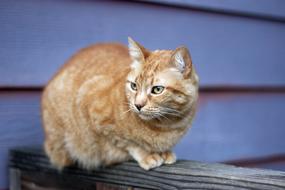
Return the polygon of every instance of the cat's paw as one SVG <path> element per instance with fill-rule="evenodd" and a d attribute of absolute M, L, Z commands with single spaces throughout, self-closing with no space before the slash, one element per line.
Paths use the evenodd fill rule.
<path fill-rule="evenodd" d="M 159 154 L 155 153 L 156 154 L 151 154 L 147 156 L 141 161 L 139 163 L 140 167 L 141 167 L 146 170 L 150 170 L 150 169 L 158 167 L 162 165 L 164 161 L 162 157 Z"/>
<path fill-rule="evenodd" d="M 169 151 L 161 153 L 161 157 L 163 158 L 164 162 L 164 164 L 172 164 L 176 162 L 176 156 L 173 152 Z"/>
<path fill-rule="evenodd" d="M 73 163 L 72 159 L 71 159 L 66 151 L 67 150 L 61 149 L 56 149 L 52 146 L 46 143 L 45 144 L 45 150 L 47 154 L 52 165 L 56 167 L 58 170 L 62 170 L 65 167 L 72 165 Z"/>
<path fill-rule="evenodd" d="M 65 167 L 72 165 L 73 163 L 71 159 L 67 157 L 63 156 L 61 157 L 52 155 L 54 156 L 50 157 L 50 161 L 54 167 L 55 166 L 58 170 L 62 170 Z"/>

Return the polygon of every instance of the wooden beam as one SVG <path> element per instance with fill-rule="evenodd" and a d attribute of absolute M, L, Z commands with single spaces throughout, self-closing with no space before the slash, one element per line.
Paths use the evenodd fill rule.
<path fill-rule="evenodd" d="M 27 189 L 51 189 L 249 189 L 280 190 L 285 188 L 285 172 L 267 170 L 243 168 L 220 164 L 211 164 L 194 161 L 178 161 L 175 165 L 163 166 L 150 171 L 145 171 L 138 166 L 136 162 L 128 162 L 118 165 L 106 168 L 102 168 L 91 171 L 82 170 L 74 166 L 67 168 L 60 172 L 50 165 L 48 160 L 41 148 L 23 148 L 19 149 L 15 149 L 10 152 L 10 167 L 11 171 L 20 170 L 21 174 L 21 186 Z"/>
<path fill-rule="evenodd" d="M 20 187 L 21 181 L 21 173 L 19 169 L 11 168 L 10 167 L 9 174 L 10 181 L 9 182 L 9 186 L 11 190 L 17 190 L 21 189 L 21 185 Z"/>

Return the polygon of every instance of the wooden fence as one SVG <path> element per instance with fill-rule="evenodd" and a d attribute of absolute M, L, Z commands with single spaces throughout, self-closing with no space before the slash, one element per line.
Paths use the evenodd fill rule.
<path fill-rule="evenodd" d="M 268 170 L 240 168 L 228 165 L 218 164 L 209 164 L 200 162 L 188 161 L 179 161 L 172 165 L 163 166 L 150 171 L 146 171 L 140 168 L 136 162 L 128 162 L 107 168 L 88 171 L 73 167 L 67 168 L 60 172 L 51 166 L 46 156 L 40 149 L 26 148 L 11 150 L 10 157 L 10 175 L 11 181 L 10 186 L 10 190 L 62 190 L 66 189 L 73 190 L 120 190 L 143 189 L 161 189 L 165 190 L 188 189 L 235 190 L 248 189 L 271 190 L 278 190 L 285 189 L 285 172 L 281 172 Z"/>

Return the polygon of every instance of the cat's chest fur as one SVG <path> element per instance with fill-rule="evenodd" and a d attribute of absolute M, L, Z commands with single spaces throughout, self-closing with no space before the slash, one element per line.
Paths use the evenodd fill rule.
<path fill-rule="evenodd" d="M 116 147 L 120 148 L 124 147 L 125 148 L 130 145 L 138 145 L 142 147 L 146 150 L 152 152 L 163 152 L 172 149 L 173 147 L 178 141 L 185 133 L 187 129 L 186 124 L 184 121 L 181 124 L 181 128 L 169 130 L 163 129 L 156 126 L 151 127 L 143 124 L 136 124 L 136 126 L 133 125 L 132 119 L 128 118 L 128 120 L 122 121 L 109 125 L 103 126 L 105 125 L 99 127 L 100 132 L 105 136 L 107 141 L 111 141 Z"/>
<path fill-rule="evenodd" d="M 124 81 L 113 80 L 105 76 L 101 76 L 99 75 L 88 81 L 85 85 L 83 84 L 76 94 L 75 102 L 78 107 L 77 114 L 79 115 L 78 119 L 83 128 L 85 128 L 87 124 L 89 132 L 99 133 L 101 137 L 101 141 L 106 141 L 110 142 L 115 146 L 119 148 L 125 148 L 130 145 L 135 144 L 141 146 L 145 149 L 152 152 L 162 152 L 171 149 L 186 131 L 189 124 L 190 115 L 174 123 L 165 124 L 161 127 L 156 122 L 146 122 L 135 115 L 137 114 L 130 112 L 126 104 L 127 100 L 123 89 Z M 97 93 L 92 94 L 93 103 L 89 104 L 90 98 L 87 94 L 88 91 L 93 91 Z M 103 96 L 104 92 L 109 92 L 110 94 Z M 102 84 L 97 84 L 101 81 L 107 81 Z"/>

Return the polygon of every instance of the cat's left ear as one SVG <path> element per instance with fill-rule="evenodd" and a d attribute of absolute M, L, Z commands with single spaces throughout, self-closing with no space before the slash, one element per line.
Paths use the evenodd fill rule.
<path fill-rule="evenodd" d="M 149 55 L 150 54 L 148 50 L 138 43 L 132 39 L 133 38 L 128 37 L 128 41 L 129 53 L 131 57 L 135 64 L 142 64 Z M 136 65 L 131 65 L 134 67 L 136 67 Z"/>
<path fill-rule="evenodd" d="M 192 60 L 189 51 L 186 47 L 182 46 L 182 47 L 177 48 L 174 52 L 171 58 L 172 65 L 173 63 L 179 71 L 183 74 L 184 78 L 189 78 L 191 73 L 192 67 Z"/>

